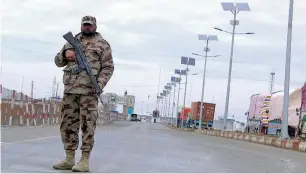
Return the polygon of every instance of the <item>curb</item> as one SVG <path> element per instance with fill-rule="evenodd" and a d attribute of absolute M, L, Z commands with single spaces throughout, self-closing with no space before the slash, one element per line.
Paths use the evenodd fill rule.
<path fill-rule="evenodd" d="M 196 130 L 189 128 L 179 128 L 166 124 L 161 123 L 164 125 L 172 129 L 188 132 L 194 132 L 207 135 L 214 136 L 231 139 L 245 141 L 259 144 L 268 145 L 276 147 L 281 148 L 292 150 L 306 153 L 306 142 L 302 142 L 294 140 L 281 140 L 277 138 L 267 137 L 262 136 L 245 134 L 241 133 L 229 132 L 224 132 L 213 130 Z"/>

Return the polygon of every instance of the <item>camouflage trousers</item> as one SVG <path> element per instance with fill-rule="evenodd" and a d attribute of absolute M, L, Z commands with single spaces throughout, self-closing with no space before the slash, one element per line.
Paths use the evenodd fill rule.
<path fill-rule="evenodd" d="M 63 97 L 61 111 L 61 115 L 62 119 L 60 127 L 61 136 L 65 151 L 66 150 L 77 150 L 79 143 L 79 129 L 81 126 L 82 134 L 82 145 L 80 149 L 83 151 L 91 151 L 93 147 L 94 143 L 94 136 L 96 127 L 96 123 L 98 116 L 98 108 L 97 110 L 98 103 L 98 99 L 94 96 L 83 95 L 75 94 L 67 94 L 65 93 Z"/>

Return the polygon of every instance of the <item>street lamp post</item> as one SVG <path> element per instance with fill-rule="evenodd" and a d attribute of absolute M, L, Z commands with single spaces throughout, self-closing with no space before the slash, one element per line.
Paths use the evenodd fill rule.
<path fill-rule="evenodd" d="M 183 107 L 183 111 L 182 111 L 183 113 L 181 126 L 183 129 L 184 115 L 185 108 L 186 96 L 187 87 L 188 71 L 189 71 L 188 67 L 191 66 L 195 66 L 195 60 L 194 58 L 186 57 L 182 56 L 181 59 L 181 64 L 182 64 L 186 65 L 186 69 L 185 88 L 184 94 Z"/>
<path fill-rule="evenodd" d="M 167 96 L 168 98 L 167 94 L 167 90 L 163 90 L 164 96 L 165 96 L 164 101 L 164 117 L 165 117 L 166 117 L 167 107 Z M 163 118 L 165 119 L 166 119 L 166 118 Z"/>
<path fill-rule="evenodd" d="M 161 103 L 160 108 L 160 114 L 163 118 L 163 111 L 164 113 L 163 109 L 164 111 L 163 102 L 164 94 L 162 93 L 160 93 L 160 97 L 161 95 L 160 100 L 161 101 L 160 105 Z"/>
<path fill-rule="evenodd" d="M 288 27 L 287 36 L 286 56 L 285 73 L 284 87 L 283 108 L 282 128 L 281 129 L 281 138 L 283 139 L 287 139 L 289 138 L 288 131 L 288 115 L 289 99 L 289 95 L 290 75 L 290 71 L 291 53 L 291 49 L 292 35 L 292 31 L 293 11 L 293 7 L 294 1 L 292 0 L 290 0 L 289 9 Z"/>
<path fill-rule="evenodd" d="M 160 67 L 159 76 L 158 86 L 157 93 L 157 97 L 156 106 L 156 110 L 158 110 L 159 104 L 159 100 L 160 102 L 159 98 L 160 99 L 158 95 L 160 83 L 161 73 L 161 69 Z"/>
<path fill-rule="evenodd" d="M 168 90 L 169 91 L 167 91 L 169 95 L 169 100 L 168 103 L 169 101 L 168 106 L 168 122 L 170 122 L 170 103 L 171 95 L 172 87 L 172 83 L 167 83 L 168 88 L 167 86 Z"/>
<path fill-rule="evenodd" d="M 179 107 L 180 93 L 181 76 L 184 75 L 186 75 L 186 71 L 184 70 L 175 69 L 175 74 L 179 75 L 179 77 L 176 77 L 176 81 L 177 81 L 179 85 L 178 88 L 178 97 L 176 107 L 177 105 L 176 112 L 176 123 L 178 123 L 178 111 Z"/>
<path fill-rule="evenodd" d="M 174 105 L 175 99 L 176 85 L 176 84 L 178 80 L 178 78 L 177 77 L 171 76 L 171 81 L 174 87 L 173 101 L 172 106 L 172 112 L 171 116 L 172 114 L 171 125 L 173 125 L 173 117 L 174 113 L 175 103 Z"/>
<path fill-rule="evenodd" d="M 165 116 L 165 120 L 167 120 L 166 115 L 167 117 L 167 111 L 168 107 L 167 107 L 168 93 L 168 86 L 165 85 L 164 87 L 165 95 L 165 102 L 164 100 L 165 104 L 164 102 L 165 106 L 165 110 L 164 114 Z"/>
<path fill-rule="evenodd" d="M 199 125 L 198 129 L 200 130 L 202 125 L 203 111 L 203 107 L 204 91 L 205 83 L 206 71 L 207 57 L 207 53 L 208 53 L 210 49 L 208 47 L 210 41 L 217 41 L 218 39 L 219 38 L 215 35 L 203 35 L 199 34 L 198 37 L 199 40 L 204 40 L 206 43 L 206 47 L 204 48 L 205 54 L 205 58 L 203 77 L 202 87 L 201 98 L 200 112 Z"/>
<path fill-rule="evenodd" d="M 217 30 L 232 34 L 231 45 L 230 59 L 229 68 L 228 79 L 227 88 L 226 101 L 224 115 L 224 131 L 226 130 L 226 126 L 228 113 L 229 100 L 230 90 L 231 77 L 232 69 L 233 53 L 234 43 L 234 38 L 235 34 L 255 34 L 253 33 L 235 33 L 236 27 L 236 25 L 239 25 L 239 21 L 235 19 L 239 11 L 250 11 L 250 9 L 248 3 L 237 3 L 235 4 L 231 2 L 223 2 L 221 3 L 224 11 L 231 11 L 234 16 L 234 20 L 232 20 L 231 19 L 230 24 L 233 25 L 232 32 L 225 31 L 219 28 L 214 28 Z"/>

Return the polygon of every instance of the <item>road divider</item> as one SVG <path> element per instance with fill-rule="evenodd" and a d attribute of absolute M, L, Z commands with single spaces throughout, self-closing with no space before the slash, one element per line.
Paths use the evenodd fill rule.
<path fill-rule="evenodd" d="M 306 142 L 304 142 L 297 140 L 280 140 L 279 138 L 275 137 L 270 137 L 257 135 L 253 135 L 235 132 L 228 132 L 230 131 L 225 132 L 218 130 L 201 130 L 189 128 L 179 128 L 175 126 L 164 123 L 161 123 L 172 129 L 178 130 L 186 132 L 192 132 L 213 136 L 220 137 L 237 140 L 250 142 L 251 143 L 255 143 L 272 146 L 280 148 L 288 149 L 302 152 L 306 153 Z"/>
<path fill-rule="evenodd" d="M 6 119 L 6 114 L 0 116 L 3 120 L 1 123 L 1 128 L 6 129 L 6 128 L 25 127 L 38 127 L 53 126 L 57 126 L 61 124 L 61 118 L 55 115 L 54 117 L 52 116 L 46 116 L 46 115 L 42 113 L 43 114 L 38 114 L 31 117 L 29 117 L 26 115 L 16 115 L 7 117 L 11 119 Z M 119 121 L 126 120 L 126 115 L 125 117 L 122 113 L 110 112 L 106 114 L 99 112 L 99 116 L 97 119 L 97 125 L 103 125 L 110 124 L 115 121 Z"/>

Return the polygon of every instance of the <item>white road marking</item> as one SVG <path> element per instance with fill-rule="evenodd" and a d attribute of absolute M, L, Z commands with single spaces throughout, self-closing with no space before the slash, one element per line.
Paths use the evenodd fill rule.
<path fill-rule="evenodd" d="M 38 141 L 52 138 L 58 137 L 60 136 L 50 136 L 46 137 L 43 137 L 31 139 L 24 140 L 11 142 L 7 142 L 7 143 L 5 142 L 1 142 L 3 146 L 4 145 L 8 145 L 21 143 L 30 142 Z"/>

